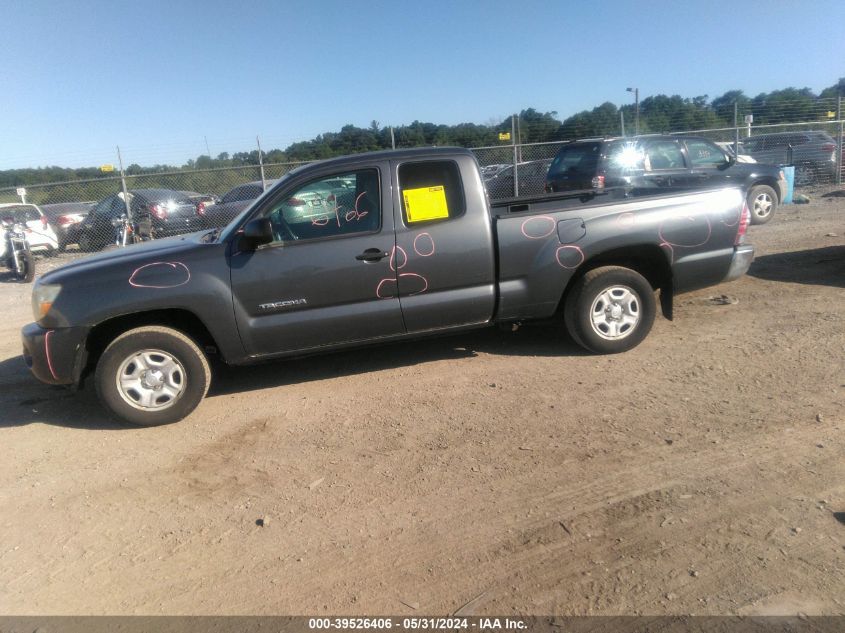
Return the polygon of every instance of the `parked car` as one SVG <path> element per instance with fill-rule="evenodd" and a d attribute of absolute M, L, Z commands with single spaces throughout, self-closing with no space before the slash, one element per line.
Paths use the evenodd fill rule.
<path fill-rule="evenodd" d="M 752 223 L 761 224 L 770 221 L 786 193 L 786 182 L 782 169 L 773 165 L 740 163 L 710 140 L 700 137 L 661 135 L 627 138 L 591 139 L 568 143 L 559 150 L 549 170 L 546 181 L 546 191 L 596 190 L 608 187 L 631 187 L 682 190 L 709 188 L 727 185 L 737 185 L 746 188 Z"/>
<path fill-rule="evenodd" d="M 759 134 L 742 139 L 747 152 L 759 162 L 763 163 L 795 166 L 795 185 L 805 185 L 820 181 L 835 183 L 838 157 L 838 149 L 835 139 L 825 132 L 816 130 L 805 130 L 807 131 Z"/>
<path fill-rule="evenodd" d="M 512 166 L 512 164 L 493 164 L 481 167 L 481 174 L 483 179 L 486 180 L 495 176 L 503 170 L 508 168 Z"/>
<path fill-rule="evenodd" d="M 236 186 L 223 195 L 219 202 L 212 207 L 204 209 L 204 217 L 207 225 L 211 228 L 225 226 L 230 222 L 265 191 L 265 187 L 261 181 L 253 181 Z M 276 180 L 267 180 L 265 185 L 268 189 L 278 181 Z"/>
<path fill-rule="evenodd" d="M 166 189 L 137 189 L 128 191 L 130 202 L 130 214 L 134 218 L 149 214 L 151 222 L 152 237 L 157 238 L 200 230 L 207 228 L 194 203 L 180 192 Z M 116 231 L 114 221 L 128 213 L 122 192 L 112 195 L 99 202 L 79 225 L 78 242 L 81 250 L 88 251 L 98 250 L 114 241 Z"/>
<path fill-rule="evenodd" d="M 92 202 L 67 202 L 41 205 L 41 209 L 46 216 L 58 239 L 58 251 L 64 251 L 68 245 L 77 243 L 80 224 L 91 210 L 96 203 Z"/>
<path fill-rule="evenodd" d="M 37 205 L 20 203 L 6 203 L 0 205 L 0 219 L 4 220 L 9 219 L 13 222 L 18 222 L 25 226 L 27 241 L 32 252 L 42 252 L 51 256 L 58 252 L 59 244 L 57 236 L 50 224 L 47 217 Z M 1 229 L 0 240 L 5 241 L 5 232 Z"/>
<path fill-rule="evenodd" d="M 201 216 L 207 215 L 205 210 L 221 201 L 218 196 L 211 194 L 203 194 L 192 191 L 178 191 L 194 203 L 196 207 L 197 214 Z"/>
<path fill-rule="evenodd" d="M 747 154 L 741 141 L 738 145 L 739 154 L 735 152 L 734 142 L 716 142 L 716 145 L 729 154 L 735 156 L 738 163 L 755 163 L 758 161 L 748 154 Z"/>
<path fill-rule="evenodd" d="M 226 229 L 93 255 L 44 274 L 32 290 L 33 322 L 22 329 L 24 360 L 38 379 L 49 384 L 77 385 L 91 375 L 101 402 L 114 416 L 142 426 L 174 422 L 190 414 L 206 395 L 211 379 L 210 354 L 235 365 L 486 327 L 558 318 L 577 344 L 595 353 L 618 353 L 634 348 L 649 334 L 658 306 L 671 318 L 673 295 L 738 278 L 748 270 L 755 249 L 744 242 L 748 213 L 740 187 L 681 193 L 650 189 L 634 203 L 611 192 L 560 194 L 488 203 L 474 154 L 462 148 L 422 148 L 346 156 L 312 164 L 289 173 Z M 303 217 L 285 218 L 282 208 L 318 189 L 332 187 L 344 180 L 357 205 L 342 220 L 321 225 Z"/>
<path fill-rule="evenodd" d="M 519 163 L 517 172 L 518 178 L 519 196 L 536 195 L 544 192 L 546 178 L 552 159 L 545 159 Z M 506 165 L 492 176 L 485 177 L 484 181 L 491 198 L 496 199 L 514 197 L 514 172 L 513 165 Z"/>

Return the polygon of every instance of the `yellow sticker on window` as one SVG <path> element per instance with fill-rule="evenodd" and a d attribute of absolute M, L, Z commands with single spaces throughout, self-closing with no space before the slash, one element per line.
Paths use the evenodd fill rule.
<path fill-rule="evenodd" d="M 449 218 L 449 213 L 445 193 L 444 186 L 436 186 L 404 190 L 403 193 L 408 222 L 411 223 L 438 219 Z"/>

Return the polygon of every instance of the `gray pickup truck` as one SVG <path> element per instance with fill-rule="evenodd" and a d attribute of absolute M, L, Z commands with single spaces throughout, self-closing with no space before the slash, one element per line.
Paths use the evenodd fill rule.
<path fill-rule="evenodd" d="M 51 384 L 78 386 L 92 374 L 101 402 L 115 415 L 135 425 L 157 425 L 181 420 L 196 408 L 209 389 L 211 355 L 233 365 L 486 326 L 560 317 L 576 343 L 596 353 L 619 353 L 633 348 L 649 333 L 656 311 L 656 289 L 664 315 L 671 319 L 673 295 L 740 277 L 752 262 L 753 248 L 743 242 L 749 214 L 741 189 L 732 188 L 677 194 L 644 195 L 633 189 L 571 192 L 501 200 L 490 206 L 476 159 L 469 151 L 450 147 L 360 154 L 307 165 L 289 173 L 223 229 L 150 242 L 81 259 L 43 275 L 32 289 L 34 322 L 22 328 L 24 358 L 38 380 Z"/>

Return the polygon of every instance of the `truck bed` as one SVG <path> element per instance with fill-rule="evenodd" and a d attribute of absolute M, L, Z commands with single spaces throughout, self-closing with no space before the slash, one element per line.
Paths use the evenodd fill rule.
<path fill-rule="evenodd" d="M 611 261 L 651 262 L 653 287 L 677 293 L 720 283 L 730 268 L 744 196 L 738 187 L 705 191 L 653 194 L 654 190 L 635 190 L 609 189 L 599 193 L 590 191 L 504 199 L 491 204 L 498 253 L 499 293 L 498 320 L 546 318 L 554 314 L 574 272 L 584 264 Z"/>

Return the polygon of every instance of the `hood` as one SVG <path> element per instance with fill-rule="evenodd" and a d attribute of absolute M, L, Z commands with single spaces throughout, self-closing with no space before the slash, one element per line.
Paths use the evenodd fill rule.
<path fill-rule="evenodd" d="M 79 273 L 83 274 L 102 269 L 114 264 L 122 265 L 141 264 L 153 260 L 182 255 L 209 245 L 200 239 L 210 231 L 206 230 L 188 234 L 136 244 L 99 253 L 76 260 L 44 274 L 41 278 L 45 283 L 60 283 L 69 276 L 75 276 Z"/>

